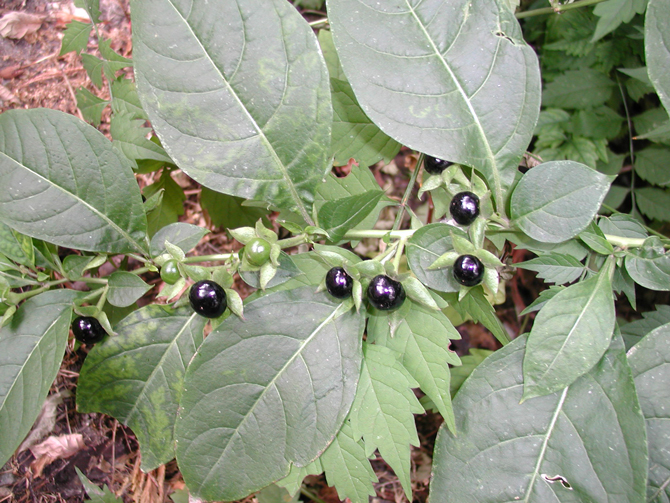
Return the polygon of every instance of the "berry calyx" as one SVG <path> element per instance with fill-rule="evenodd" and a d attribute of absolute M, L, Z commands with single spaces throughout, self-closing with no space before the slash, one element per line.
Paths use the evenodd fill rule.
<path fill-rule="evenodd" d="M 161 268 L 160 275 L 164 282 L 170 285 L 174 284 L 182 277 L 178 269 L 178 264 L 175 259 L 171 259 L 165 262 Z"/>
<path fill-rule="evenodd" d="M 453 274 L 455 279 L 462 285 L 470 287 L 475 286 L 481 283 L 484 276 L 485 268 L 481 261 L 477 257 L 470 255 L 461 255 L 456 260 L 453 266 Z"/>
<path fill-rule="evenodd" d="M 269 260 L 271 251 L 271 245 L 267 240 L 257 237 L 247 243 L 244 248 L 244 254 L 248 262 L 252 265 L 257 266 L 261 266 Z"/>
<path fill-rule="evenodd" d="M 351 296 L 353 285 L 353 280 L 345 270 L 341 267 L 333 267 L 326 274 L 325 282 L 327 291 L 334 297 L 339 299 L 343 299 Z"/>
<path fill-rule="evenodd" d="M 477 195 L 468 191 L 457 193 L 452 199 L 450 205 L 450 212 L 457 224 L 466 226 L 472 224 L 479 215 L 480 211 L 479 205 L 480 201 Z"/>
<path fill-rule="evenodd" d="M 428 173 L 433 174 L 438 174 L 442 173 L 445 169 L 453 163 L 449 161 L 441 159 L 426 155 L 424 158 L 424 168 Z"/>
<path fill-rule="evenodd" d="M 102 340 L 106 334 L 104 329 L 96 318 L 87 316 L 78 316 L 73 322 L 71 326 L 75 338 L 82 343 L 89 345 L 90 344 L 94 344 Z"/>
<path fill-rule="evenodd" d="M 405 290 L 400 282 L 396 281 L 385 275 L 378 275 L 371 280 L 367 290 L 367 298 L 372 306 L 379 310 L 388 311 L 399 308 L 405 300 L 406 296 Z"/>
<path fill-rule="evenodd" d="M 189 301 L 191 306 L 196 313 L 204 317 L 211 318 L 217 318 L 223 314 L 227 307 L 227 297 L 223 288 L 216 282 L 209 280 L 201 280 L 192 285 L 189 294 Z"/>

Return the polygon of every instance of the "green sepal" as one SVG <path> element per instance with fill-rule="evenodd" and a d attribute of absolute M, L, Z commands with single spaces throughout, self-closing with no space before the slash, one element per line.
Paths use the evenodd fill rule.
<path fill-rule="evenodd" d="M 236 229 L 228 229 L 229 232 L 235 240 L 245 245 L 254 238 L 258 237 L 254 228 L 250 227 L 241 227 Z"/>
<path fill-rule="evenodd" d="M 175 259 L 180 262 L 185 259 L 185 254 L 183 250 L 179 247 L 171 243 L 166 239 L 164 243 L 166 249 L 171 256 Z"/>
<path fill-rule="evenodd" d="M 261 218 L 255 223 L 255 230 L 257 236 L 266 240 L 271 244 L 277 243 L 278 239 L 277 234 L 273 231 L 265 227 Z"/>
<path fill-rule="evenodd" d="M 173 300 L 179 294 L 186 284 L 186 280 L 182 277 L 177 280 L 172 286 L 166 283 L 164 287 L 161 291 L 157 296 L 157 298 L 165 298 L 169 302 Z"/>
<path fill-rule="evenodd" d="M 196 282 L 203 280 L 210 279 L 211 275 L 207 268 L 200 266 L 189 265 L 181 263 L 178 263 L 178 268 L 183 277 L 187 277 L 191 279 Z"/>
<path fill-rule="evenodd" d="M 274 242 L 271 246 L 270 255 L 270 260 L 273 265 L 278 268 L 279 267 L 279 263 L 278 259 L 281 252 L 281 248 L 279 244 L 275 243 Z"/>
<path fill-rule="evenodd" d="M 417 278 L 410 276 L 402 280 L 402 285 L 406 292 L 408 297 L 418 303 L 430 309 L 439 310 L 440 309 L 428 290 Z"/>
<path fill-rule="evenodd" d="M 372 278 L 380 274 L 384 274 L 385 270 L 383 265 L 379 261 L 373 260 L 366 260 L 368 261 L 363 261 L 355 265 L 356 269 L 364 276 Z"/>
<path fill-rule="evenodd" d="M 241 297 L 237 291 L 233 289 L 228 288 L 224 288 L 227 298 L 227 305 L 231 312 L 235 315 L 244 320 L 243 311 L 243 301 Z"/>
<path fill-rule="evenodd" d="M 453 266 L 456 260 L 460 255 L 457 251 L 448 251 L 436 259 L 428 268 L 428 270 L 434 270 Z"/>
<path fill-rule="evenodd" d="M 360 312 L 360 308 L 362 304 L 363 294 L 363 290 L 361 282 L 354 277 L 352 288 L 352 296 L 357 313 Z"/>
<path fill-rule="evenodd" d="M 424 193 L 430 191 L 434 190 L 445 184 L 441 175 L 431 175 L 424 179 L 421 187 L 418 192 L 417 196 L 420 200 Z"/>
<path fill-rule="evenodd" d="M 259 280 L 261 289 L 264 290 L 269 282 L 273 279 L 276 274 L 277 270 L 276 266 L 270 262 L 267 263 L 260 267 L 260 275 Z"/>
<path fill-rule="evenodd" d="M 473 223 L 469 226 L 468 231 L 469 236 L 472 242 L 476 248 L 482 248 L 484 244 L 485 237 L 486 223 L 486 219 L 478 216 Z"/>
<path fill-rule="evenodd" d="M 460 255 L 469 254 L 474 254 L 477 248 L 468 240 L 452 232 L 451 234 L 453 247 L 456 252 Z"/>
<path fill-rule="evenodd" d="M 499 276 L 497 270 L 493 268 L 486 267 L 484 273 L 483 283 L 491 292 L 494 296 L 497 294 L 499 286 Z"/>
<path fill-rule="evenodd" d="M 478 249 L 472 254 L 476 257 L 487 267 L 490 268 L 502 267 L 504 264 L 495 255 L 488 251 L 484 249 Z"/>
<path fill-rule="evenodd" d="M 226 290 L 232 288 L 234 283 L 234 279 L 232 275 L 225 266 L 221 266 L 213 269 L 211 273 L 211 277 L 213 281 L 220 285 Z"/>

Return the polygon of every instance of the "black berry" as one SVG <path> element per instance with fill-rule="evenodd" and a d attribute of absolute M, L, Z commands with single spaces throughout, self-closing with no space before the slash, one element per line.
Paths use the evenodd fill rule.
<path fill-rule="evenodd" d="M 426 155 L 424 159 L 424 168 L 428 173 L 433 174 L 438 174 L 442 173 L 445 169 L 453 163 L 449 161 L 441 159 Z"/>
<path fill-rule="evenodd" d="M 461 284 L 469 287 L 478 285 L 483 279 L 485 268 L 481 261 L 477 257 L 470 255 L 461 255 L 456 260 L 453 266 L 453 274 L 456 280 Z"/>
<path fill-rule="evenodd" d="M 96 318 L 85 316 L 78 316 L 73 322 L 71 326 L 75 338 L 82 343 L 87 344 L 93 344 L 102 340 L 106 334 L 104 329 Z"/>
<path fill-rule="evenodd" d="M 377 309 L 387 311 L 399 308 L 403 303 L 406 297 L 406 293 L 400 282 L 396 281 L 385 275 L 378 275 L 371 280 L 367 290 L 367 297 L 371 305 Z"/>
<path fill-rule="evenodd" d="M 480 213 L 479 205 L 480 201 L 477 195 L 468 191 L 457 193 L 452 199 L 450 205 L 450 213 L 456 222 L 461 225 L 467 226 L 474 222 Z"/>
<path fill-rule="evenodd" d="M 353 285 L 353 280 L 342 267 L 333 267 L 326 274 L 325 282 L 327 291 L 334 297 L 341 299 L 351 296 Z"/>
<path fill-rule="evenodd" d="M 213 281 L 209 280 L 202 280 L 195 283 L 191 288 L 189 294 L 190 305 L 196 313 L 204 317 L 211 318 L 217 318 L 223 314 L 227 307 L 227 300 L 225 291 L 220 285 Z"/>

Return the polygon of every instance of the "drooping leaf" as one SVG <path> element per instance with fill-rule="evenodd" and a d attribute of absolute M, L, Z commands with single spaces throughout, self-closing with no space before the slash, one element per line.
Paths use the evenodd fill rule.
<path fill-rule="evenodd" d="M 31 298 L 21 305 L 8 324 L 0 330 L 0 439 L 0 463 L 4 465 L 24 439 L 40 412 L 44 401 L 60 367 L 67 342 L 72 311 L 71 306 L 78 293 L 71 290 L 60 289 L 46 292 Z"/>
<path fill-rule="evenodd" d="M 212 224 L 218 227 L 227 228 L 235 228 L 247 226 L 253 226 L 259 219 L 263 218 L 267 221 L 266 217 L 268 213 L 267 209 L 256 207 L 243 205 L 244 200 L 240 198 L 224 194 L 219 193 L 203 187 L 200 196 L 200 202 L 201 206 L 207 213 Z"/>
<path fill-rule="evenodd" d="M 339 0 L 328 2 L 328 17 L 343 68 L 363 110 L 386 134 L 410 148 L 441 158 L 471 166 L 482 172 L 490 186 L 499 211 L 503 209 L 504 195 L 514 179 L 518 163 L 530 140 L 539 111 L 540 97 L 540 75 L 535 53 L 524 41 L 519 25 L 510 9 L 494 0 L 456 1 L 433 0 L 409 3 L 403 0 L 394 0 L 378 4 L 371 0 Z M 400 29 L 389 30 L 390 24 Z"/>
<path fill-rule="evenodd" d="M 660 503 L 670 500 L 670 411 L 667 405 L 670 401 L 670 355 L 667 350 L 670 345 L 670 325 L 666 324 L 655 329 L 628 351 L 628 361 L 630 365 L 642 412 L 645 418 L 649 451 L 649 472 L 647 486 L 647 502 Z"/>
<path fill-rule="evenodd" d="M 175 429 L 177 444 L 177 459 L 186 483 L 194 495 L 213 500 L 237 500 L 287 475 L 291 462 L 301 467 L 310 463 L 329 445 L 342 425 L 353 399 L 360 369 L 363 316 L 352 310 L 342 315 L 339 304 L 324 294 L 315 294 L 313 286 L 264 296 L 245 305 L 245 321 L 230 317 L 208 336 L 192 360 L 186 374 L 183 395 Z"/>
<path fill-rule="evenodd" d="M 431 310 L 412 302 L 412 307 L 408 311 L 402 322 L 391 335 L 387 315 L 377 312 L 369 317 L 367 333 L 369 340 L 398 352 L 401 356 L 400 362 L 418 383 L 421 389 L 432 401 L 451 429 L 455 427 L 450 397 L 450 375 L 449 365 L 460 365 L 459 357 L 448 348 L 452 340 L 460 339 L 460 335 L 446 316 L 440 311 Z"/>
<path fill-rule="evenodd" d="M 132 305 L 148 291 L 153 287 L 147 284 L 137 275 L 129 272 L 121 271 L 116 271 L 109 276 L 108 291 L 107 301 L 114 306 L 119 307 L 127 307 Z"/>
<path fill-rule="evenodd" d="M 609 177 L 576 162 L 570 161 L 554 161 L 541 164 L 528 171 L 517 184 L 511 199 L 511 214 L 514 223 L 530 237 L 539 241 L 550 243 L 558 243 L 572 238 L 586 228 L 596 214 L 608 190 L 613 177 Z"/>
<path fill-rule="evenodd" d="M 318 217 L 318 222 L 319 226 L 328 232 L 330 242 L 336 243 L 344 238 L 345 233 L 360 224 L 369 215 L 373 212 L 384 193 L 379 190 L 373 190 L 356 195 L 334 200 L 327 201 L 319 208 Z"/>
<path fill-rule="evenodd" d="M 642 318 L 623 325 L 620 330 L 627 348 L 629 349 L 640 341 L 642 338 L 653 330 L 663 325 L 670 323 L 670 306 L 664 305 L 657 305 L 655 311 L 650 311 L 642 313 Z"/>
<path fill-rule="evenodd" d="M 24 234 L 67 247 L 83 250 L 118 253 L 133 252 L 145 253 L 146 222 L 139 189 L 129 164 L 100 132 L 71 115 L 48 109 L 11 110 L 0 115 L 0 175 L 6 188 L 0 196 L 0 220 Z"/>
<path fill-rule="evenodd" d="M 670 5 L 663 0 L 649 0 L 645 20 L 645 51 L 647 67 L 650 79 L 659 96 L 666 111 L 670 111 L 670 36 L 667 27 L 670 22 Z"/>
<path fill-rule="evenodd" d="M 570 255 L 554 254 L 550 253 L 524 262 L 515 264 L 515 267 L 531 270 L 537 272 L 539 277 L 549 283 L 562 284 L 569 283 L 577 279 L 585 271 L 585 266 Z"/>
<path fill-rule="evenodd" d="M 536 318 L 529 336 L 524 359 L 523 371 L 524 375 L 524 399 L 546 395 L 561 390 L 589 371 L 598 362 L 609 346 L 614 328 L 615 320 L 615 313 L 610 274 L 612 264 L 603 267 L 597 275 L 589 279 L 570 286 L 553 297 L 542 308 Z"/>
<path fill-rule="evenodd" d="M 183 222 L 177 222 L 166 226 L 161 229 L 153 236 L 150 246 L 150 253 L 152 257 L 156 257 L 166 252 L 166 241 L 173 245 L 178 247 L 185 253 L 187 253 L 197 246 L 200 241 L 209 231 L 205 228 Z"/>
<path fill-rule="evenodd" d="M 263 200 L 298 213 L 310 224 L 314 189 L 327 171 L 332 113 L 327 71 L 312 30 L 294 7 L 285 0 L 206 1 L 198 0 L 183 5 L 164 0 L 133 1 L 132 7 L 135 72 L 139 93 L 146 111 L 169 156 L 191 177 L 213 190 L 249 199 Z"/>
<path fill-rule="evenodd" d="M 72 20 L 67 26 L 63 34 L 63 38 L 61 44 L 60 56 L 73 51 L 80 53 L 87 48 L 90 34 L 93 27 L 91 23 L 86 23 L 74 20 Z"/>
<path fill-rule="evenodd" d="M 434 454 L 433 474 L 429 498 L 432 503 L 524 501 L 528 503 L 575 502 L 610 503 L 614 502 L 643 503 L 645 499 L 647 456 L 643 420 L 621 340 L 617 338 L 598 364 L 589 372 L 563 391 L 519 403 L 523 389 L 522 366 L 526 336 L 521 336 L 504 348 L 494 353 L 475 369 L 454 399 L 458 433 L 456 437 L 443 426 L 439 431 Z"/>
<path fill-rule="evenodd" d="M 159 305 L 150 305 L 134 312 L 121 321 L 115 328 L 117 335 L 94 347 L 88 355 L 81 370 L 77 392 L 77 407 L 80 412 L 101 412 L 112 416 L 132 429 L 140 444 L 143 470 L 150 471 L 172 459 L 175 455 L 173 431 L 179 401 L 182 395 L 185 370 L 203 339 L 203 330 L 207 320 L 197 315 L 189 308 L 174 311 Z"/>
<path fill-rule="evenodd" d="M 594 14 L 599 17 L 597 25 L 591 41 L 594 42 L 599 40 L 606 35 L 612 32 L 623 23 L 629 23 L 636 14 L 643 14 L 647 5 L 647 0 L 608 0 L 597 5 L 594 10 Z"/>

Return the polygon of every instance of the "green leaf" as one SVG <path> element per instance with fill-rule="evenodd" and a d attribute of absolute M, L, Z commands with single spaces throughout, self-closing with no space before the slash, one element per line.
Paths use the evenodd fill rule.
<path fill-rule="evenodd" d="M 597 213 L 613 179 L 581 164 L 571 161 L 553 161 L 541 164 L 528 171 L 521 179 L 514 190 L 511 200 L 511 212 L 513 223 L 530 237 L 539 241 L 550 243 L 558 243 L 570 239 L 585 229 Z"/>
<path fill-rule="evenodd" d="M 483 289 L 479 287 L 475 287 L 468 290 L 466 294 L 462 299 L 458 299 L 458 295 L 452 295 L 447 299 L 450 305 L 464 318 L 470 317 L 476 322 L 483 324 L 503 346 L 510 342 L 509 336 L 504 326 L 496 314 L 495 310 L 484 294 Z"/>
<path fill-rule="evenodd" d="M 548 290 L 543 290 L 536 299 L 523 310 L 519 315 L 524 316 L 529 313 L 538 311 L 552 298 L 561 291 L 566 288 L 562 286 L 551 285 Z"/>
<path fill-rule="evenodd" d="M 76 94 L 77 106 L 81 112 L 84 119 L 92 124 L 96 127 L 100 125 L 102 112 L 108 104 L 108 101 L 102 99 L 96 96 L 86 89 L 82 87 L 77 90 Z"/>
<path fill-rule="evenodd" d="M 568 109 L 588 109 L 604 104 L 612 94 L 615 84 L 608 76 L 596 70 L 589 68 L 585 68 L 578 70 L 566 71 L 551 82 L 547 84 L 542 96 L 542 106 Z"/>
<path fill-rule="evenodd" d="M 142 469 L 148 472 L 174 458 L 174 443 L 173 430 L 179 401 L 182 394 L 185 369 L 203 339 L 203 330 L 207 319 L 196 315 L 189 307 L 174 311 L 164 306 L 150 305 L 134 312 L 122 320 L 115 328 L 118 335 L 94 347 L 88 355 L 81 370 L 77 392 L 77 404 L 79 412 L 98 412 L 110 415 L 131 428 L 139 441 L 142 457 Z"/>
<path fill-rule="evenodd" d="M 616 338 L 611 348 L 591 371 L 563 391 L 519 403 L 522 396 L 522 365 L 526 336 L 521 336 L 504 348 L 497 351 L 476 368 L 455 397 L 454 406 L 459 434 L 455 436 L 442 426 L 437 436 L 429 500 L 433 503 L 484 501 L 506 502 L 521 501 L 529 503 L 566 502 L 608 503 L 613 502 L 644 503 L 647 462 L 644 426 L 631 375 L 620 338 Z"/>
<path fill-rule="evenodd" d="M 573 135 L 597 139 L 612 139 L 617 137 L 623 124 L 624 118 L 607 106 L 602 106 L 597 108 L 586 110 L 578 110 L 572 117 L 571 125 Z"/>
<path fill-rule="evenodd" d="M 31 298 L 24 302 L 5 327 L 0 330 L 0 439 L 0 463 L 4 465 L 24 439 L 40 412 L 44 401 L 60 367 L 67 342 L 72 311 L 71 307 L 78 294 L 71 290 L 60 289 L 43 293 Z"/>
<path fill-rule="evenodd" d="M 608 0 L 597 5 L 594 10 L 594 14 L 600 18 L 596 26 L 591 42 L 596 42 L 619 27 L 623 23 L 629 23 L 636 14 L 641 14 L 645 11 L 647 4 L 647 0 Z"/>
<path fill-rule="evenodd" d="M 85 9 L 88 14 L 93 22 L 97 24 L 99 21 L 100 11 L 99 4 L 99 0 L 74 0 L 75 6 L 81 8 Z"/>
<path fill-rule="evenodd" d="M 32 239 L 15 231 L 5 224 L 0 222 L 0 252 L 6 257 L 22 265 L 33 266 L 35 261 L 35 257 Z"/>
<path fill-rule="evenodd" d="M 116 114 L 123 113 L 129 114 L 131 118 L 136 119 L 148 119 L 148 118 L 141 105 L 137 90 L 134 82 L 127 78 L 121 77 L 112 81 L 111 86 L 112 101 L 111 102 L 112 111 Z"/>
<path fill-rule="evenodd" d="M 588 372 L 601 358 L 610 344 L 615 323 L 615 312 L 610 275 L 613 264 L 609 263 L 594 277 L 570 286 L 550 299 L 540 311 L 535 320 L 529 336 L 523 365 L 524 381 L 524 400 L 553 393 L 563 389 Z"/>
<path fill-rule="evenodd" d="M 122 151 L 127 158 L 133 161 L 144 159 L 149 159 L 167 163 L 172 163 L 172 161 L 161 146 L 148 139 L 146 134 L 152 131 L 148 128 L 142 127 L 145 121 L 143 118 L 137 119 L 133 119 L 131 114 L 124 112 L 120 112 L 112 115 L 110 123 L 110 133 L 112 137 L 114 145 Z"/>
<path fill-rule="evenodd" d="M 137 275 L 129 272 L 117 271 L 110 275 L 108 284 L 109 288 L 108 292 L 107 301 L 114 306 L 119 307 L 127 307 L 132 305 L 148 291 L 153 287 L 148 285 Z"/>
<path fill-rule="evenodd" d="M 670 254 L 667 253 L 648 257 L 635 254 L 632 251 L 627 254 L 624 262 L 626 270 L 635 282 L 644 287 L 652 290 L 663 291 L 670 291 Z"/>
<path fill-rule="evenodd" d="M 378 312 L 369 316 L 368 327 L 368 340 L 398 352 L 401 356 L 400 362 L 418 383 L 421 389 L 432 401 L 451 429 L 455 428 L 450 396 L 450 376 L 449 365 L 459 365 L 458 356 L 449 349 L 450 340 L 460 340 L 460 334 L 441 311 L 434 311 L 413 303 L 402 322 L 392 335 L 388 321 L 388 316 Z"/>
<path fill-rule="evenodd" d="M 101 59 L 97 57 L 90 54 L 82 54 L 82 64 L 92 82 L 96 87 L 96 88 L 101 89 L 103 84 L 102 74 L 104 63 Z"/>
<path fill-rule="evenodd" d="M 593 220 L 586 229 L 579 234 L 579 238 L 594 251 L 603 255 L 609 255 L 613 253 L 614 249 L 598 226 L 597 226 Z"/>
<path fill-rule="evenodd" d="M 187 253 L 197 246 L 200 241 L 209 231 L 205 228 L 182 222 L 178 222 L 166 226 L 161 229 L 153 236 L 150 246 L 150 255 L 155 258 L 167 251 L 165 244 L 166 241 L 173 245 L 178 247 L 185 253 Z"/>
<path fill-rule="evenodd" d="M 657 305 L 656 310 L 642 313 L 642 318 L 626 324 L 621 327 L 621 333 L 628 349 L 638 343 L 642 338 L 653 330 L 663 325 L 670 323 L 670 306 L 664 305 Z"/>
<path fill-rule="evenodd" d="M 263 286 L 266 288 L 272 288 L 286 282 L 299 275 L 301 271 L 294 264 L 291 256 L 282 251 L 279 256 L 279 266 L 271 279 Z M 240 271 L 239 274 L 243 281 L 254 288 L 261 288 L 262 280 L 261 275 L 261 271 Z M 267 263 L 266 266 L 272 266 L 272 263 Z"/>
<path fill-rule="evenodd" d="M 663 0 L 649 0 L 645 20 L 645 51 L 647 67 L 650 79 L 659 96 L 666 111 L 670 111 L 670 36 L 667 27 L 670 22 L 670 5 Z"/>
<path fill-rule="evenodd" d="M 72 20 L 67 26 L 64 32 L 59 57 L 73 51 L 78 54 L 87 48 L 90 34 L 93 27 L 91 23 L 86 23 Z"/>
<path fill-rule="evenodd" d="M 538 273 L 538 277 L 542 278 L 545 282 L 559 284 L 571 283 L 581 276 L 585 269 L 583 264 L 570 255 L 566 255 L 550 253 L 521 263 L 513 264 L 517 267 L 534 271 Z"/>
<path fill-rule="evenodd" d="M 384 194 L 385 193 L 381 191 L 376 190 L 335 200 L 327 201 L 319 208 L 318 215 L 318 222 L 319 226 L 328 232 L 330 241 L 336 243 L 343 239 L 346 232 L 358 225 L 374 210 Z"/>
<path fill-rule="evenodd" d="M 604 234 L 616 235 L 629 238 L 639 238 L 646 239 L 648 235 L 647 231 L 641 223 L 630 215 L 622 214 L 615 214 L 609 217 L 601 217 L 598 222 L 598 226 Z"/>
<path fill-rule="evenodd" d="M 350 422 L 346 421 L 332 442 L 320 457 L 328 485 L 335 487 L 341 500 L 349 498 L 352 503 L 368 503 L 371 496 L 376 495 L 373 485 L 378 480 L 365 453 L 364 446 L 355 438 Z"/>
<path fill-rule="evenodd" d="M 244 199 L 219 193 L 206 188 L 202 187 L 200 198 L 201 207 L 205 210 L 212 224 L 217 227 L 228 228 L 235 228 L 247 226 L 253 226 L 258 220 L 267 216 L 268 210 L 262 208 L 243 205 Z"/>
<path fill-rule="evenodd" d="M 427 225 L 417 230 L 408 241 L 406 247 L 407 262 L 411 270 L 422 283 L 428 287 L 441 292 L 458 292 L 461 286 L 452 275 L 453 267 L 441 269 L 430 269 L 431 265 L 441 256 L 453 250 L 452 234 L 465 238 L 466 234 L 461 229 L 441 223 Z"/>
<path fill-rule="evenodd" d="M 411 388 L 418 387 L 418 383 L 413 379 L 398 361 L 396 353 L 385 347 L 365 343 L 363 347 L 363 363 L 356 394 L 349 417 L 355 437 L 363 437 L 367 457 L 371 456 L 376 449 L 395 472 L 408 498 L 412 495 L 410 479 L 411 464 L 410 445 L 420 446 L 413 414 L 424 413 L 423 409 Z"/>
<path fill-rule="evenodd" d="M 11 110 L 0 115 L 0 173 L 5 189 L 0 196 L 0 220 L 23 234 L 48 241 L 61 246 L 83 250 L 116 253 L 145 253 L 146 222 L 139 189 L 128 162 L 100 132 L 71 115 L 48 109 Z"/>
<path fill-rule="evenodd" d="M 635 156 L 635 161 L 636 174 L 653 184 L 663 186 L 670 185 L 670 176 L 667 167 L 670 163 L 670 149 L 657 146 L 651 146 L 637 152 Z"/>
<path fill-rule="evenodd" d="M 106 484 L 104 484 L 102 490 L 94 484 L 83 474 L 79 468 L 75 466 L 75 469 L 79 479 L 84 487 L 90 501 L 94 503 L 123 503 L 122 499 L 118 498 L 114 495 Z"/>
<path fill-rule="evenodd" d="M 327 171 L 332 118 L 327 69 L 312 30 L 295 8 L 284 0 L 253 0 L 218 2 L 196 0 L 186 10 L 167 0 L 133 1 L 132 10 L 135 73 L 140 97 L 164 148 L 180 168 L 197 181 L 214 190 L 247 199 L 264 200 L 280 208 L 297 212 L 309 224 L 314 191 Z"/>
<path fill-rule="evenodd" d="M 482 172 L 489 184 L 498 207 L 502 212 L 504 196 L 514 180 L 519 161 L 531 138 L 540 105 L 540 76 L 535 51 L 525 43 L 518 23 L 509 9 L 495 0 L 483 0 L 475 4 L 465 0 L 409 4 L 404 0 L 388 0 L 381 5 L 353 0 L 332 0 L 327 3 L 329 20 L 342 66 L 363 110 L 386 134 L 410 148 L 440 158 L 474 167 Z M 400 28 L 394 31 L 387 28 L 392 25 Z"/>
<path fill-rule="evenodd" d="M 144 196 L 149 200 L 160 191 L 163 190 L 163 195 L 159 205 L 148 213 L 147 211 L 148 229 L 148 235 L 153 236 L 162 228 L 173 223 L 177 222 L 179 216 L 184 214 L 183 202 L 187 199 L 183 190 L 172 177 L 169 170 L 164 170 L 161 175 L 158 181 L 144 188 Z"/>
<path fill-rule="evenodd" d="M 628 358 L 643 415 L 645 419 L 649 452 L 649 472 L 647 486 L 647 502 L 660 502 L 670 499 L 670 489 L 668 481 L 670 481 L 670 412 L 667 406 L 670 399 L 670 356 L 667 349 L 670 345 L 670 325 L 663 325 L 650 333 L 628 351 Z"/>
<path fill-rule="evenodd" d="M 451 370 L 450 393 L 453 398 L 466 380 L 478 365 L 494 352 L 486 349 L 470 348 L 468 355 L 461 357 L 461 365 L 450 368 Z"/>
<path fill-rule="evenodd" d="M 636 198 L 636 202 L 640 211 L 646 216 L 652 219 L 663 221 L 670 221 L 670 191 L 654 187 L 645 187 L 635 190 Z"/>
<path fill-rule="evenodd" d="M 353 400 L 361 364 L 361 341 L 365 318 L 352 310 L 341 314 L 339 301 L 335 302 L 324 294 L 315 294 L 313 286 L 267 295 L 245 305 L 245 322 L 232 316 L 210 333 L 192 360 L 186 373 L 184 390 L 176 425 L 177 457 L 185 482 L 193 494 L 206 499 L 234 501 L 287 475 L 292 462 L 302 467 L 314 460 L 330 443 L 341 426 Z"/>

